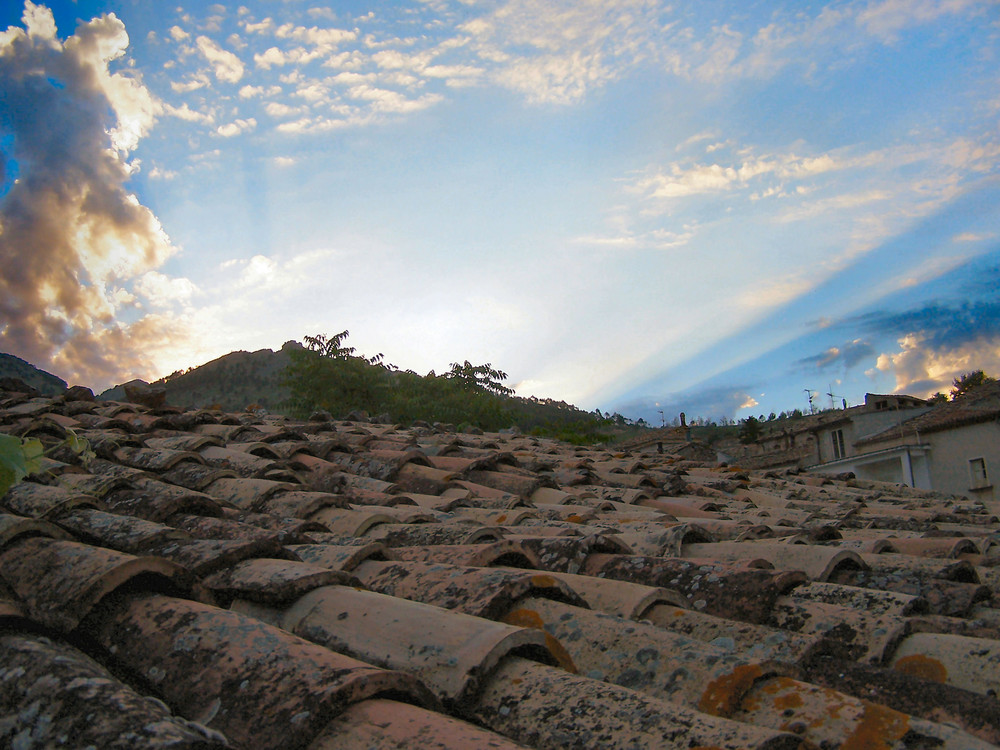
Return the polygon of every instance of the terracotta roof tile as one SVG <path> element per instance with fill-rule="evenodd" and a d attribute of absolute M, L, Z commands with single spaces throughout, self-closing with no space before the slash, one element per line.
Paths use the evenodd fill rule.
<path fill-rule="evenodd" d="M 518 599 L 528 596 L 543 596 L 584 605 L 583 600 L 565 584 L 551 576 L 532 572 L 498 568 L 478 568 L 452 565 L 368 560 L 352 570 L 366 586 L 374 591 L 493 619 L 508 611 Z"/>
<path fill-rule="evenodd" d="M 75 508 L 83 508 L 104 509 L 106 504 L 95 497 L 72 491 L 62 487 L 44 485 L 33 482 L 23 482 L 11 487 L 3 498 L 3 504 L 16 514 L 39 519 L 52 519 Z"/>
<path fill-rule="evenodd" d="M 463 566 L 486 567 L 499 566 L 532 569 L 539 569 L 539 562 L 531 552 L 515 540 L 504 539 L 496 542 L 482 542 L 463 544 L 438 544 L 426 546 L 415 546 L 393 547 L 391 554 L 392 558 L 401 561 L 446 563 Z"/>
<path fill-rule="evenodd" d="M 245 541 L 239 540 L 198 539 L 166 542 L 150 548 L 149 553 L 165 558 L 181 566 L 196 576 L 202 577 L 245 560 L 260 557 L 284 559 L 294 559 L 295 555 L 286 549 L 278 540 L 271 538 Z"/>
<path fill-rule="evenodd" d="M 0 430 L 34 432 L 53 445 L 76 419 L 101 457 L 83 466 L 77 454 L 62 449 L 46 460 L 46 472 L 0 499 L 0 622 L 7 632 L 63 629 L 111 674 L 114 688 L 150 693 L 169 705 L 164 726 L 193 727 L 195 739 L 235 746 L 506 747 L 631 747 L 634 739 L 652 747 L 929 746 L 971 748 L 1000 740 L 1000 713 L 991 695 L 1000 622 L 993 595 L 1000 584 L 1000 507 L 871 481 L 713 467 L 697 457 L 578 448 L 514 434 L 457 435 L 446 428 L 288 419 L 39 399 L 20 414 L 9 409 L 30 401 L 0 393 Z M 120 742 L 110 717 L 90 722 L 99 747 Z M 0 733 L 35 727 L 19 709 L 17 718 L 0 712 Z M 91 715 L 60 704 L 70 722 Z"/>
<path fill-rule="evenodd" d="M 371 699 L 351 705 L 329 724 L 322 734 L 310 746 L 311 750 L 337 750 L 348 747 L 363 747 L 372 750 L 445 750 L 449 748 L 481 748 L 485 750 L 513 750 L 524 747 L 500 735 L 465 722 L 414 706 L 384 699 Z"/>
<path fill-rule="evenodd" d="M 69 532 L 78 539 L 95 545 L 133 554 L 143 554 L 145 550 L 169 541 L 192 538 L 185 531 L 173 527 L 131 516 L 126 516 L 93 509 L 78 508 L 58 516 L 57 522 L 60 527 Z"/>
<path fill-rule="evenodd" d="M 6 513 L 0 513 L 0 551 L 22 538 L 39 536 L 54 539 L 73 540 L 72 536 L 57 525 L 49 522 Z"/>
<path fill-rule="evenodd" d="M 2 633 L 0 638 L 0 701 L 3 717 L 0 721 L 0 743 L 7 747 L 97 747 L 122 750 L 139 747 L 187 750 L 230 747 L 224 736 L 174 715 L 161 702 L 145 697 L 117 679 L 97 662 L 67 644 L 38 635 L 22 633 Z"/>
<path fill-rule="evenodd" d="M 141 578 L 150 586 L 171 590 L 189 590 L 190 578 L 184 569 L 162 558 L 139 557 L 81 543 L 35 537 L 25 539 L 7 547 L 0 556 L 0 576 L 25 606 L 31 617 L 45 626 L 66 632 L 74 630 L 81 620 L 107 595 L 130 580 Z"/>
<path fill-rule="evenodd" d="M 109 510 L 122 514 L 133 515 L 153 521 L 162 522 L 177 513 L 190 513 L 209 516 L 220 517 L 223 512 L 222 507 L 218 501 L 208 495 L 154 479 L 143 477 L 135 477 L 128 482 L 129 486 L 114 490 L 105 497 L 105 503 Z"/>
<path fill-rule="evenodd" d="M 248 559 L 204 578 L 204 585 L 216 595 L 220 602 L 230 602 L 234 597 L 270 606 L 284 606 L 302 597 L 310 591 L 319 587 L 339 585 L 353 586 L 360 585 L 356 579 L 343 572 L 303 562 L 262 558 Z"/>
<path fill-rule="evenodd" d="M 382 694 L 408 695 L 417 702 L 429 705 L 433 701 L 416 680 L 404 674 L 378 669 L 303 640 L 287 632 L 242 614 L 185 600 L 158 595 L 140 595 L 114 602 L 88 624 L 87 633 L 111 652 L 122 667 L 147 679 L 180 714 L 220 731 L 240 745 L 262 748 L 281 748 L 307 745 L 344 706 Z M 231 638 L 239 632 L 240 640 L 234 644 Z"/>
<path fill-rule="evenodd" d="M 475 709 L 474 719 L 529 746 L 577 748 L 687 747 L 792 749 L 801 747 L 801 740 L 794 735 L 715 717 L 665 701 L 650 698 L 627 688 L 609 684 L 522 659 L 508 659 L 500 667 L 495 677 L 486 687 Z M 560 696 L 556 705 L 545 696 Z"/>

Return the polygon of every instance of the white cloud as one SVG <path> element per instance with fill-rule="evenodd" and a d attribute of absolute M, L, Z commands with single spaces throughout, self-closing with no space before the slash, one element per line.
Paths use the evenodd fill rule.
<path fill-rule="evenodd" d="M 282 93 L 281 87 L 276 85 L 268 86 L 259 86 L 245 85 L 239 89 L 238 94 L 241 99 L 250 99 L 261 96 L 276 96 Z"/>
<path fill-rule="evenodd" d="M 354 41 L 357 37 L 357 31 L 349 31 L 341 29 L 294 26 L 289 23 L 282 25 L 275 30 L 275 35 L 279 38 L 292 39 L 320 47 L 332 47 L 347 41 Z"/>
<path fill-rule="evenodd" d="M 148 173 L 149 179 L 173 179 L 178 176 L 178 172 L 172 170 L 162 169 L 156 166 L 154 166 Z"/>
<path fill-rule="evenodd" d="M 190 122 L 196 122 L 208 125 L 213 124 L 215 119 L 214 114 L 192 110 L 186 102 L 179 107 L 168 105 L 165 110 L 165 114 Z"/>
<path fill-rule="evenodd" d="M 157 271 L 149 271 L 139 278 L 134 287 L 135 291 L 157 307 L 166 307 L 176 304 L 187 305 L 198 291 L 197 286 L 187 278 L 175 277 L 169 277 Z"/>
<path fill-rule="evenodd" d="M 354 98 L 369 101 L 373 109 L 378 112 L 391 113 L 407 113 L 421 110 L 431 106 L 441 101 L 442 97 L 436 94 L 430 94 L 414 99 L 409 99 L 397 92 L 365 85 L 361 85 L 350 88 L 349 95 Z"/>
<path fill-rule="evenodd" d="M 896 392 L 923 397 L 927 397 L 938 391 L 948 392 L 954 379 L 969 371 L 981 369 L 988 373 L 1000 373 L 1000 336 L 985 336 L 948 348 L 933 350 L 926 345 L 926 337 L 921 331 L 915 331 L 898 339 L 899 351 L 880 353 L 875 369 L 867 373 L 874 376 L 875 370 L 895 376 Z"/>
<path fill-rule="evenodd" d="M 829 153 L 811 157 L 802 157 L 794 153 L 754 155 L 751 149 L 742 149 L 735 154 L 731 164 L 674 162 L 652 174 L 634 181 L 632 189 L 650 198 L 668 199 L 726 191 L 735 188 L 745 188 L 763 178 L 771 178 L 779 181 L 801 179 L 857 167 L 872 157 L 849 158 Z M 758 198 L 784 193 L 780 185 L 771 184 L 757 194 Z M 716 153 L 723 146 L 715 144 L 707 151 Z M 690 143 L 696 143 L 706 138 L 698 136 Z"/>
<path fill-rule="evenodd" d="M 222 49 L 219 45 L 207 36 L 199 36 L 196 41 L 199 50 L 206 60 L 213 66 L 214 74 L 218 80 L 231 83 L 236 83 L 241 79 L 244 73 L 244 66 L 240 59 L 230 51 Z"/>
<path fill-rule="evenodd" d="M 855 192 L 845 193 L 817 200 L 783 212 L 777 220 L 784 222 L 801 221 L 818 216 L 826 215 L 832 212 L 859 208 L 877 202 L 885 202 L 894 196 L 885 190 L 873 189 L 864 189 Z"/>
<path fill-rule="evenodd" d="M 997 235 L 993 233 L 983 233 L 963 232 L 952 237 L 952 242 L 957 243 L 961 243 L 980 242 L 995 239 Z"/>
<path fill-rule="evenodd" d="M 170 85 L 172 90 L 177 93 L 186 93 L 208 87 L 212 84 L 204 73 L 195 73 L 186 81 L 171 81 Z"/>
<path fill-rule="evenodd" d="M 307 109 L 303 107 L 292 107 L 279 102 L 269 102 L 265 107 L 266 113 L 272 117 L 280 118 L 303 114 Z"/>
<path fill-rule="evenodd" d="M 227 138 L 235 136 L 255 129 L 257 125 L 257 121 L 253 118 L 239 119 L 232 122 L 219 126 L 216 131 L 218 135 Z"/>
<path fill-rule="evenodd" d="M 44 6 L 37 5 L 27 0 L 24 6 L 22 17 L 28 36 L 36 41 L 47 40 L 55 40 L 57 31 L 54 17 L 50 9 Z"/>
<path fill-rule="evenodd" d="M 587 93 L 619 78 L 625 71 L 646 59 L 652 41 L 661 25 L 658 16 L 658 6 L 642 0 L 619 0 L 607 3 L 581 3 L 556 0 L 510 0 L 486 16 L 471 19 L 459 26 L 458 31 L 471 38 L 470 47 L 487 66 L 497 83 L 524 94 L 531 102 L 568 104 L 581 100 Z"/>
<path fill-rule="evenodd" d="M 889 42 L 895 41 L 900 31 L 911 26 L 926 24 L 937 21 L 943 16 L 956 14 L 971 10 L 982 4 L 976 0 L 875 0 L 867 5 L 857 16 L 856 23 L 867 32 Z"/>

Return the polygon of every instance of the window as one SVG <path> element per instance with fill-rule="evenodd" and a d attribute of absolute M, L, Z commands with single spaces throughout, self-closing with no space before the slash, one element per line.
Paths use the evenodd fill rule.
<path fill-rule="evenodd" d="M 844 458 L 846 455 L 843 430 L 834 430 L 831 434 L 834 458 L 836 460 Z"/>
<path fill-rule="evenodd" d="M 969 466 L 971 482 L 971 489 L 978 489 L 985 488 L 990 486 L 989 479 L 987 475 L 986 464 L 984 458 L 975 458 L 969 460 Z"/>

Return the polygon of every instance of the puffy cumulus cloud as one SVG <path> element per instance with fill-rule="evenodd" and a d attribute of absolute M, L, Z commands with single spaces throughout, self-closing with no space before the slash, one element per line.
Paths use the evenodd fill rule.
<path fill-rule="evenodd" d="M 79 25 L 75 34 L 64 42 L 57 39 L 50 10 L 27 1 L 23 18 L 24 28 L 10 27 L 0 38 L 0 82 L 6 102 L 0 113 L 0 133 L 6 134 L 3 159 L 18 163 L 18 176 L 0 202 L 0 348 L 96 387 L 123 373 L 151 374 L 149 351 L 183 335 L 166 317 L 137 316 L 137 298 L 127 287 L 136 278 L 159 267 L 175 250 L 156 217 L 127 190 L 128 177 L 138 166 L 126 160 L 129 152 L 152 125 L 162 108 L 133 73 L 111 71 L 111 63 L 123 55 L 129 42 L 123 23 L 112 13 Z M 132 322 L 120 322 L 125 312 Z"/>
<path fill-rule="evenodd" d="M 218 127 L 216 131 L 218 135 L 227 138 L 235 136 L 255 129 L 257 124 L 255 118 L 248 118 L 246 119 L 238 119 L 234 121 Z"/>
<path fill-rule="evenodd" d="M 244 75 L 244 66 L 241 60 L 233 53 L 220 47 L 215 41 L 205 36 L 199 36 L 196 41 L 198 49 L 206 60 L 212 65 L 215 76 L 218 80 L 231 83 L 237 83 Z"/>
<path fill-rule="evenodd" d="M 443 98 L 436 94 L 428 94 L 415 99 L 410 99 L 398 92 L 365 85 L 350 88 L 348 93 L 353 98 L 368 101 L 374 111 L 386 113 L 405 113 L 418 111 L 434 105 Z"/>
<path fill-rule="evenodd" d="M 993 287 L 986 298 L 952 305 L 932 304 L 896 313 L 876 312 L 857 319 L 861 326 L 874 333 L 890 336 L 895 339 L 898 347 L 897 351 L 882 351 L 875 365 L 867 374 L 890 373 L 896 378 L 896 391 L 906 391 L 918 396 L 928 395 L 940 390 L 948 390 L 953 379 L 964 372 L 980 369 L 992 374 L 1000 372 L 1000 335 L 995 322 L 1000 319 L 1000 302 Z"/>
<path fill-rule="evenodd" d="M 160 307 L 166 307 L 177 304 L 182 305 L 188 305 L 198 290 L 196 285 L 188 279 L 181 277 L 170 277 L 157 271 L 148 271 L 134 284 L 134 290 L 154 305 Z"/>
<path fill-rule="evenodd" d="M 319 47 L 330 48 L 346 41 L 354 41 L 358 35 L 357 30 L 346 30 L 334 28 L 302 27 L 288 23 L 280 26 L 275 30 L 275 35 L 279 38 L 293 39 L 305 43 Z"/>
<path fill-rule="evenodd" d="M 886 352 L 879 355 L 876 366 L 867 373 L 874 376 L 877 371 L 893 374 L 895 381 L 895 390 L 920 397 L 927 397 L 939 391 L 947 393 L 954 379 L 965 373 L 980 369 L 990 374 L 1000 373 L 1000 333 L 986 334 L 976 338 L 939 349 L 932 348 L 923 332 L 915 332 L 902 337 L 897 342 L 899 349 L 895 352 Z"/>

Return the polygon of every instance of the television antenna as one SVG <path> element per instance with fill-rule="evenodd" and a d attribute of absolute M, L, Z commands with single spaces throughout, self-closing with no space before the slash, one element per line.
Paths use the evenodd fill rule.
<path fill-rule="evenodd" d="M 807 395 L 808 402 L 809 406 L 809 413 L 811 414 L 815 413 L 814 400 L 814 393 L 816 392 L 808 388 L 803 389 Z"/>
<path fill-rule="evenodd" d="M 832 384 L 829 385 L 830 390 L 826 394 L 830 399 L 831 409 L 836 409 L 835 402 L 835 398 L 844 398 L 836 395 L 832 392 Z M 844 402 L 844 406 L 846 409 L 846 399 Z"/>

